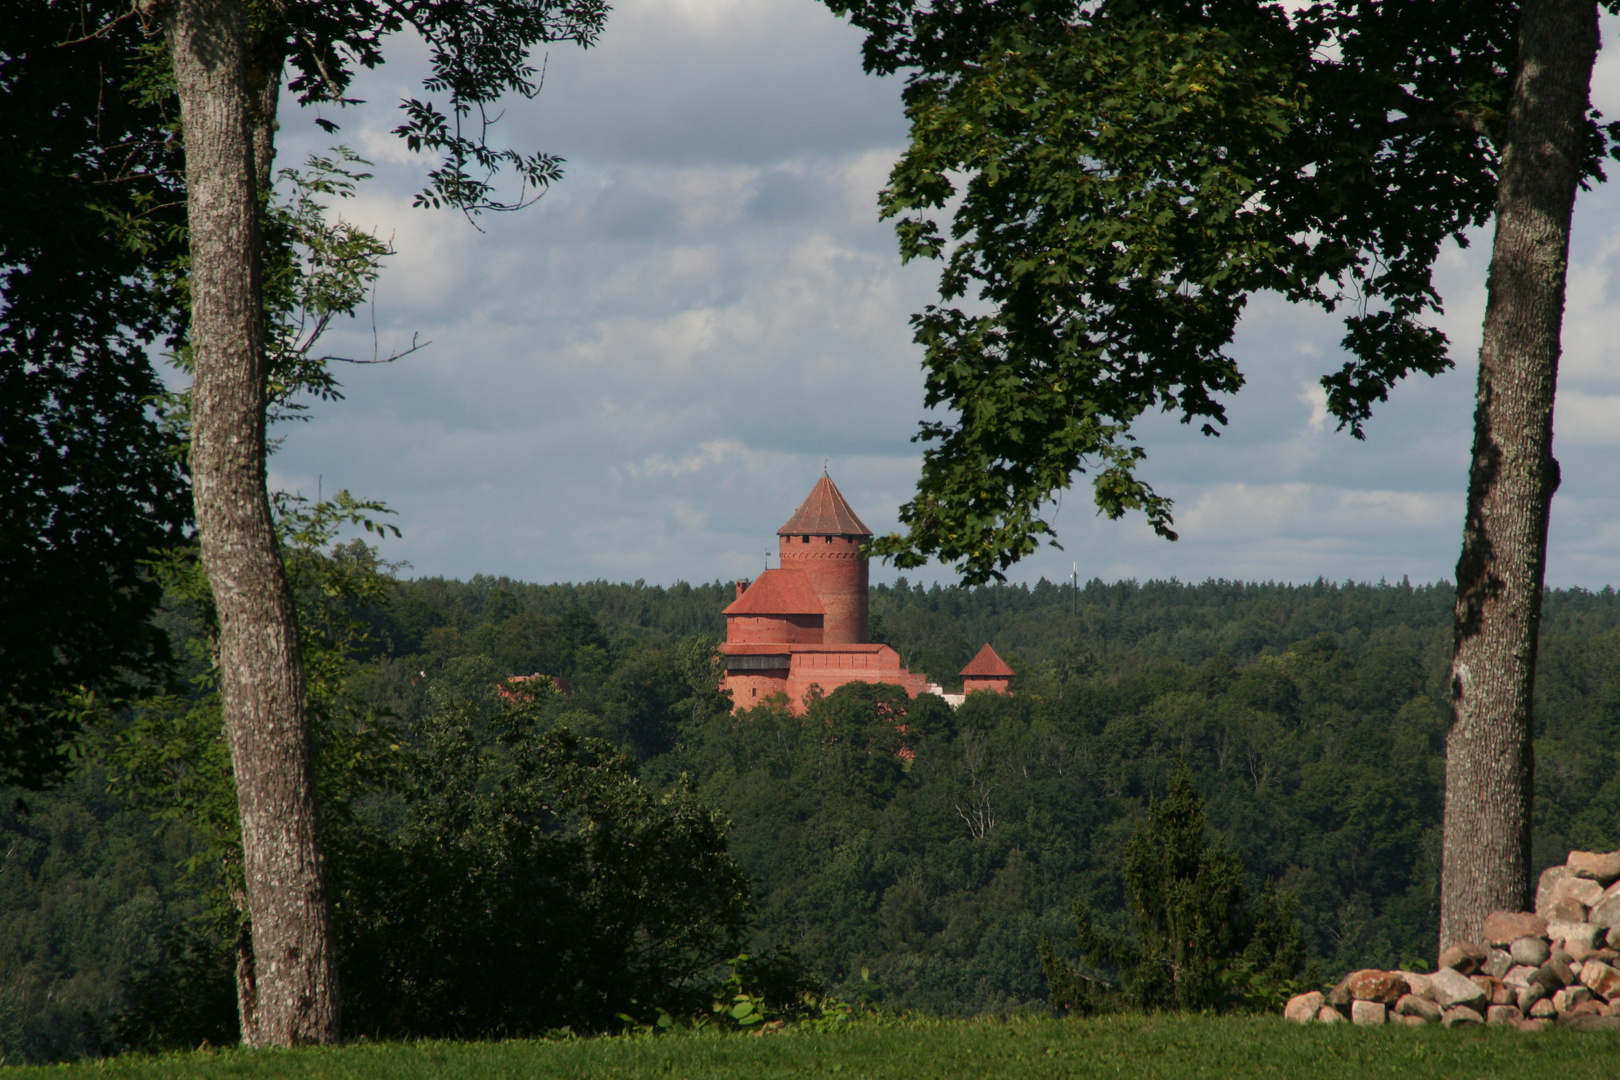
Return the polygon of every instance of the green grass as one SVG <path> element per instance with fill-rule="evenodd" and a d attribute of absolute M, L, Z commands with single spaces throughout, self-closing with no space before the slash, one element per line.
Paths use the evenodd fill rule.
<path fill-rule="evenodd" d="M 0 1069 L 0 1080 L 119 1078 L 131 1080 L 202 1080 L 306 1078 L 313 1080 L 613 1080 L 620 1078 L 684 1078 L 688 1080 L 767 1080 L 790 1077 L 889 1080 L 1068 1078 L 1214 1078 L 1295 1077 L 1310 1080 L 1410 1077 L 1425 1080 L 1541 1076 L 1570 1080 L 1620 1076 L 1620 1035 L 1555 1030 L 1529 1035 L 1502 1029 L 1295 1027 L 1277 1018 L 1131 1017 L 1075 1020 L 861 1022 L 839 1030 L 790 1031 L 755 1035 L 685 1033 L 543 1042 L 368 1044 L 286 1051 L 207 1051 L 161 1056 L 132 1056 L 70 1065 Z"/>

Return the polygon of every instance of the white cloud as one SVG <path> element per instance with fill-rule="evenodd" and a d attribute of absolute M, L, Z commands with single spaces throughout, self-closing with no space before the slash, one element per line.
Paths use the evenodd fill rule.
<path fill-rule="evenodd" d="M 1309 407 L 1310 413 L 1306 423 L 1313 432 L 1322 432 L 1326 430 L 1326 423 L 1329 417 L 1327 392 L 1319 382 L 1305 385 L 1296 398 Z"/>
<path fill-rule="evenodd" d="M 757 456 L 752 454 L 741 443 L 731 439 L 718 439 L 705 442 L 694 452 L 686 455 L 675 461 L 670 461 L 661 452 L 651 455 L 638 464 L 630 463 L 624 467 L 632 477 L 670 477 L 699 472 L 711 466 L 724 464 L 728 460 L 742 459 L 746 465 Z"/>

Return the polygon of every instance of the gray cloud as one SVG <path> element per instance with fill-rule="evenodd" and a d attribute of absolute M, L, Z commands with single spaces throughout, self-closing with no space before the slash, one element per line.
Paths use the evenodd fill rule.
<path fill-rule="evenodd" d="M 905 137 L 897 83 L 859 73 L 859 36 L 814 0 L 629 0 L 618 8 L 598 49 L 552 51 L 541 98 L 511 103 L 503 128 L 513 144 L 566 155 L 569 175 L 534 208 L 478 221 L 409 207 L 424 170 L 388 133 L 391 101 L 412 90 L 423 56 L 408 41 L 356 90 L 372 104 L 343 116 L 343 138 L 376 160 L 378 177 L 342 212 L 394 239 L 398 251 L 380 284 L 375 315 L 385 351 L 418 333 L 434 345 L 391 366 L 345 370 L 348 401 L 318 408 L 272 463 L 276 482 L 306 490 L 344 486 L 394 505 L 407 536 L 385 550 L 427 574 L 503 573 L 532 580 L 724 578 L 758 571 L 780 525 L 820 473 L 823 460 L 869 525 L 888 530 L 915 480 L 922 381 L 907 319 L 933 297 L 933 266 L 901 267 L 874 200 Z M 1083 476 L 1055 513 L 1066 551 L 1044 551 L 1013 572 L 1017 580 L 1065 576 L 1076 562 L 1083 576 L 1288 579 L 1450 576 L 1460 531 L 1488 234 L 1469 250 L 1447 253 L 1439 274 L 1458 369 L 1399 387 L 1358 444 L 1325 420 L 1316 379 L 1339 364 L 1337 319 L 1261 296 L 1252 304 L 1233 349 L 1250 382 L 1230 403 L 1232 425 L 1216 440 L 1159 416 L 1141 425 L 1150 479 L 1179 504 L 1180 543 L 1158 541 L 1138 518 L 1115 523 L 1096 518 Z M 1604 188 L 1580 199 L 1557 437 L 1566 482 L 1554 510 L 1552 581 L 1596 585 L 1620 578 L 1620 484 L 1607 464 L 1619 437 L 1620 374 L 1611 357 L 1618 294 L 1620 199 Z M 290 109 L 284 118 L 283 161 L 327 145 L 308 117 Z M 334 349 L 371 353 L 370 315 L 334 334 Z M 1605 55 L 1594 88 L 1600 102 L 1620 103 L 1620 63 Z"/>
<path fill-rule="evenodd" d="M 905 136 L 898 82 L 862 78 L 859 57 L 862 34 L 834 19 L 823 5 L 805 0 L 687 0 L 680 2 L 621 4 L 599 46 L 589 52 L 559 51 L 550 56 L 544 106 L 514 116 L 514 130 L 569 157 L 598 163 L 767 164 L 804 155 L 841 154 L 897 145 Z"/>

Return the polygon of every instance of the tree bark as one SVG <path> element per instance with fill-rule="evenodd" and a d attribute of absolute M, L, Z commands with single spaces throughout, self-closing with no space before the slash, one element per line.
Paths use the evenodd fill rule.
<path fill-rule="evenodd" d="M 334 1042 L 339 1036 L 339 1000 L 330 916 L 319 840 L 311 737 L 304 711 L 302 670 L 293 602 L 277 547 L 266 487 L 266 373 L 258 221 L 262 162 L 255 157 L 255 110 L 246 4 L 239 0 L 176 0 L 168 9 L 168 34 L 185 135 L 194 367 L 191 470 L 202 555 L 218 611 L 220 690 L 239 801 L 247 903 L 251 916 L 251 969 L 240 977 L 243 1041 L 252 1046 Z"/>
<path fill-rule="evenodd" d="M 1503 141 L 1487 305 L 1480 360 L 1467 510 L 1457 579 L 1444 823 L 1440 947 L 1479 938 L 1483 918 L 1494 909 L 1522 910 L 1530 901 L 1533 764 L 1532 702 L 1550 505 L 1560 477 L 1552 451 L 1552 423 L 1572 213 L 1579 176 L 1591 74 L 1598 44 L 1596 4 L 1591 0 L 1528 0 L 1521 13 L 1519 67 Z"/>

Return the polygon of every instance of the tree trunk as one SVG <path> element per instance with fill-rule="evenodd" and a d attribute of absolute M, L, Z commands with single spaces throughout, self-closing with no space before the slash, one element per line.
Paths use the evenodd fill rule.
<path fill-rule="evenodd" d="M 254 157 L 254 175 L 260 200 L 268 199 L 274 179 L 275 134 L 279 127 L 277 119 L 280 83 L 285 64 L 285 34 L 277 34 L 273 28 L 254 35 L 249 47 L 247 73 L 251 149 Z"/>
<path fill-rule="evenodd" d="M 1440 946 L 1479 938 L 1483 918 L 1494 909 L 1522 910 L 1529 904 L 1533 781 L 1532 702 L 1550 504 L 1560 476 L 1552 451 L 1552 419 L 1565 291 L 1570 225 L 1579 175 L 1590 79 L 1598 43 L 1596 4 L 1591 0 L 1528 0 L 1521 15 L 1519 64 L 1502 151 L 1487 307 L 1480 359 L 1467 513 L 1457 576 L 1451 726 L 1448 738 L 1441 906 Z"/>
<path fill-rule="evenodd" d="M 218 612 L 221 692 L 239 802 L 247 902 L 252 919 L 251 971 L 242 978 L 242 1039 L 251 1046 L 335 1042 L 339 1032 L 337 976 L 319 840 L 311 739 L 303 707 L 303 679 L 293 603 L 277 548 L 266 487 L 266 380 L 258 222 L 259 200 L 246 4 L 239 0 L 175 0 L 168 12 L 169 42 L 184 126 L 191 261 L 191 344 L 195 364 L 191 469 L 202 554 Z"/>

